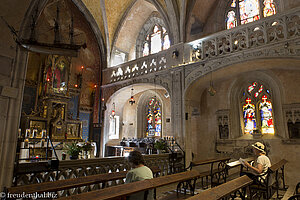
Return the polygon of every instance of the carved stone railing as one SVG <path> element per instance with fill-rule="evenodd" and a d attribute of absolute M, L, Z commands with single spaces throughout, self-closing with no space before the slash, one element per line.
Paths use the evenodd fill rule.
<path fill-rule="evenodd" d="M 167 50 L 162 51 L 158 53 L 143 57 L 121 64 L 117 66 L 111 67 L 103 70 L 103 81 L 104 85 L 116 82 L 130 80 L 136 77 L 146 75 L 168 69 L 178 64 L 182 63 L 182 54 L 178 56 L 172 54 L 174 51 L 181 52 L 183 51 L 183 44 L 178 44 L 171 47 Z"/>
<path fill-rule="evenodd" d="M 172 66 L 182 66 L 198 62 L 200 63 L 233 55 L 238 55 L 239 53 L 254 50 L 258 48 L 268 48 L 275 44 L 283 43 L 288 47 L 288 42 L 292 40 L 300 38 L 300 8 L 295 8 L 284 13 L 278 14 L 244 25 L 239 26 L 229 30 L 225 30 L 188 43 L 173 45 L 167 50 L 131 61 L 114 67 L 108 68 L 103 70 L 103 84 L 106 85 L 117 82 L 129 80 L 133 78 L 143 76 L 172 68 Z"/>
<path fill-rule="evenodd" d="M 23 163 L 19 164 L 18 169 L 19 173 L 14 177 L 14 181 L 13 185 L 25 185 L 45 182 L 59 180 L 74 178 L 91 175 L 104 173 L 117 172 L 121 171 L 130 170 L 131 167 L 126 158 L 122 157 L 110 157 L 106 158 L 92 159 L 74 160 L 70 160 L 60 161 L 58 171 L 42 172 L 35 172 L 29 171 L 33 168 L 30 166 L 35 164 L 33 163 Z M 169 160 L 170 154 L 155 154 L 151 155 L 144 155 L 146 165 L 150 167 L 154 166 L 158 166 L 161 171 L 160 175 L 165 175 L 170 174 L 172 170 L 170 167 L 172 166 Z M 124 183 L 124 180 L 117 180 L 109 183 L 109 185 L 113 185 L 120 184 Z"/>
<path fill-rule="evenodd" d="M 228 30 L 223 31 L 209 36 L 189 43 L 191 46 L 191 61 L 194 62 L 202 60 L 206 60 L 239 52 L 280 42 L 300 37 L 300 9 L 297 8 L 284 13 L 261 19 L 261 20 L 244 25 Z"/>

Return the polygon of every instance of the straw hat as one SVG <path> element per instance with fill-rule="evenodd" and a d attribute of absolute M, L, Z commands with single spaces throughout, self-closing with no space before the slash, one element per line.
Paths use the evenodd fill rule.
<path fill-rule="evenodd" d="M 265 146 L 261 143 L 260 142 L 256 142 L 256 143 L 252 145 L 252 147 L 260 151 L 265 154 L 266 153 L 265 150 Z"/>

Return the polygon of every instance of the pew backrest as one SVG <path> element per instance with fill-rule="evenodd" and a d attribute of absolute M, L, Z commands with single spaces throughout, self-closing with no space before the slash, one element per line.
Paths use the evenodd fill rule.
<path fill-rule="evenodd" d="M 6 190 L 7 192 L 17 194 L 21 194 L 24 192 L 27 194 L 35 193 L 35 192 L 39 193 L 48 192 L 55 192 L 64 190 L 74 188 L 91 185 L 93 184 L 104 183 L 103 188 L 105 187 L 105 183 L 109 181 L 119 180 L 125 178 L 128 171 L 120 171 L 122 172 L 117 172 L 101 174 L 93 175 L 89 176 L 85 176 L 77 178 L 63 180 L 59 180 L 57 181 L 40 183 L 14 187 L 8 188 Z M 154 176 L 156 176 L 160 171 L 160 169 L 156 166 L 151 168 Z"/>
<path fill-rule="evenodd" d="M 160 177 L 136 182 L 120 185 L 114 186 L 100 190 L 90 192 L 71 196 L 60 198 L 62 200 L 76 199 L 77 200 L 87 200 L 85 199 L 94 200 L 99 199 L 104 200 L 127 196 L 137 192 L 139 192 L 156 188 L 170 184 L 188 180 L 193 179 L 194 179 L 200 176 L 199 172 L 195 170 L 190 170 L 192 171 L 188 171 L 170 175 L 168 175 Z"/>
<path fill-rule="evenodd" d="M 188 200 L 198 200 L 202 199 L 209 200 L 215 200 L 223 198 L 238 190 L 242 188 L 244 188 L 251 184 L 254 181 L 247 176 L 245 175 L 241 177 L 240 177 L 210 189 L 204 191 L 199 194 L 192 197 L 188 198 Z"/>

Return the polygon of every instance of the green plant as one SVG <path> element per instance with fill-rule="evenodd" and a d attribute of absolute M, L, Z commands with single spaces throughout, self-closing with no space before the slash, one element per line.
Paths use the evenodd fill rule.
<path fill-rule="evenodd" d="M 154 149 L 155 148 L 158 150 L 166 150 L 167 145 L 165 141 L 163 140 L 157 140 L 154 145 Z"/>
<path fill-rule="evenodd" d="M 78 157 L 78 156 L 82 149 L 81 147 L 76 144 L 78 143 L 73 143 L 69 144 L 66 144 L 64 148 L 65 152 L 69 155 L 73 157 Z"/>

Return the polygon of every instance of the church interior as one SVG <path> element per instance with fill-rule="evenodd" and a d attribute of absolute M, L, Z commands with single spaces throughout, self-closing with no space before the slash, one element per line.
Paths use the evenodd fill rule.
<path fill-rule="evenodd" d="M 281 185 L 296 186 L 300 181 L 300 88 L 300 1 L 296 0 L 38 0 L 3 0 L 1 4 L 0 25 L 0 146 L 0 190 L 17 187 L 107 173 L 125 171 L 131 169 L 126 158 L 131 151 L 137 150 L 144 154 L 146 165 L 150 167 L 159 166 L 160 177 L 206 169 L 202 161 L 212 160 L 210 172 L 211 188 L 213 188 L 213 167 L 216 171 L 225 162 L 226 175 L 238 173 L 238 167 L 231 173 L 228 163 L 253 156 L 252 145 L 256 142 L 262 142 L 271 161 L 274 176 L 282 176 Z M 124 178 L 119 181 L 111 181 L 108 188 L 98 186 L 56 193 L 63 198 L 99 191 L 121 186 Z M 192 192 L 195 188 L 190 184 L 185 184 Z M 276 162 L 279 166 L 275 173 L 273 168 Z M 266 194 L 261 199 L 268 199 L 268 188 Z M 216 174 L 219 182 L 222 173 Z"/>

